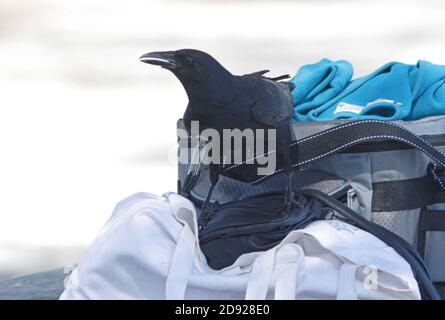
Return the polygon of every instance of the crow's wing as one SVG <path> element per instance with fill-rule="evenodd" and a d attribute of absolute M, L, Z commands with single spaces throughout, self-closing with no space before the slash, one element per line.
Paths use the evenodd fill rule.
<path fill-rule="evenodd" d="M 285 85 L 278 83 L 269 84 L 263 87 L 262 90 L 257 90 L 254 101 L 251 106 L 251 112 L 254 119 L 261 123 L 275 127 L 282 121 L 291 119 L 294 113 L 293 104 L 293 100 L 289 90 Z"/>

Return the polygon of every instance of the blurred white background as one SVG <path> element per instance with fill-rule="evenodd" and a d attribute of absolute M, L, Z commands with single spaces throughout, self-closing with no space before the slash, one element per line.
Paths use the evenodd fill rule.
<path fill-rule="evenodd" d="M 445 2 L 421 0 L 411 1 L 246 1 L 62 0 L 0 0 L 0 278 L 53 268 L 76 262 L 111 213 L 116 202 L 133 193 L 143 191 L 160 194 L 176 190 L 176 165 L 168 159 L 168 153 L 175 150 L 176 135 L 175 124 L 184 111 L 187 100 L 180 83 L 165 70 L 140 63 L 137 58 L 148 51 L 178 49 L 188 47 L 207 51 L 215 56 L 232 72 L 241 74 L 268 68 L 276 75 L 284 73 L 294 74 L 300 65 L 318 61 L 322 58 L 347 59 L 353 63 L 356 76 L 370 72 L 386 62 L 395 60 L 412 64 L 421 58 L 445 65 Z"/>

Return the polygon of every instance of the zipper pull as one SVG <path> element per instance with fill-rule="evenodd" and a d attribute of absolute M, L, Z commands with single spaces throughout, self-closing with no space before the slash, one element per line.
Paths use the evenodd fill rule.
<path fill-rule="evenodd" d="M 211 203 L 204 208 L 203 209 L 198 220 L 198 230 L 199 230 L 203 229 L 216 214 L 218 211 L 220 206 L 218 201 L 214 201 L 216 202 Z"/>

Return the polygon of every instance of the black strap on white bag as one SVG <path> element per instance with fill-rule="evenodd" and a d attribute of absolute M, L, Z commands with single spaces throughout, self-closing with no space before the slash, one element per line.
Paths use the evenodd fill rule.
<path fill-rule="evenodd" d="M 424 298 L 435 300 L 441 300 L 440 294 L 436 290 L 426 267 L 422 259 L 419 254 L 410 244 L 400 237 L 386 229 L 378 225 L 367 220 L 337 200 L 320 191 L 312 189 L 305 189 L 298 191 L 303 195 L 315 198 L 317 199 L 354 224 L 358 227 L 372 234 L 384 242 L 402 256 L 410 265 L 418 281 L 422 296 Z"/>

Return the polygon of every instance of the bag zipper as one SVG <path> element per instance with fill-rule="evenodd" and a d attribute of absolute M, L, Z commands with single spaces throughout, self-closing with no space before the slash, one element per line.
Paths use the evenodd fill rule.
<path fill-rule="evenodd" d="M 250 229 L 254 226 L 256 227 L 264 225 L 270 226 L 271 222 L 259 222 L 259 223 L 243 225 L 241 226 L 229 226 L 220 228 L 213 231 L 203 236 L 199 236 L 199 241 L 204 243 L 220 238 L 229 236 L 232 234 L 239 235 L 243 234 L 243 229 L 247 235 L 250 231 L 245 229 Z M 347 192 L 353 188 L 347 184 L 345 188 L 340 188 L 330 196 L 336 199 L 341 199 L 347 196 Z M 224 204 L 220 205 L 219 208 L 227 208 L 237 206 L 237 204 L 245 200 L 246 199 L 240 199 Z M 274 221 L 271 223 L 280 223 L 288 219 L 289 215 L 287 214 L 280 219 Z M 283 194 L 279 192 L 274 191 L 261 194 L 261 196 Z M 224 233 L 224 229 L 232 229 L 236 227 L 236 231 L 228 232 Z M 250 198 L 248 196 L 244 198 Z"/>

